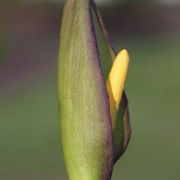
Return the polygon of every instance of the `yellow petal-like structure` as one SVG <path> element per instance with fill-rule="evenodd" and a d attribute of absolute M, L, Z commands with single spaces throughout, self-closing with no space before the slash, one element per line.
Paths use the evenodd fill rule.
<path fill-rule="evenodd" d="M 123 49 L 125 50 L 120 51 L 118 55 L 116 57 L 114 61 L 106 83 L 106 87 L 108 92 L 109 98 L 110 110 L 112 122 L 112 126 L 114 129 L 116 121 L 116 116 L 118 111 L 122 96 L 124 88 L 125 82 L 127 75 L 129 63 L 129 55 L 127 51 L 127 50 Z"/>

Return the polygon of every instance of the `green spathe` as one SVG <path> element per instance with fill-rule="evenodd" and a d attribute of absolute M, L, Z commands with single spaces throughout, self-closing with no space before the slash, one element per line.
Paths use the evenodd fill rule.
<path fill-rule="evenodd" d="M 113 131 L 111 124 L 108 97 L 105 82 L 110 71 L 115 54 L 108 43 L 103 27 L 102 23 L 93 1 L 87 0 L 67 0 L 65 5 L 62 23 L 60 41 L 60 52 L 58 66 L 58 89 L 60 109 L 61 135 L 64 153 L 68 174 L 70 180 L 110 180 L 114 163 L 120 156 L 126 147 L 129 139 L 129 135 L 128 116 L 127 101 L 124 94 L 117 120 L 116 125 Z"/>

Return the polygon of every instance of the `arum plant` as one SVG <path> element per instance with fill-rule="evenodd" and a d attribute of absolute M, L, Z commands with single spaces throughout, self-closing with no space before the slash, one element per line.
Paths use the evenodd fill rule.
<path fill-rule="evenodd" d="M 110 180 L 114 165 L 126 149 L 131 133 L 129 118 L 128 102 L 124 90 L 124 86 L 128 68 L 129 60 L 128 51 L 122 50 L 117 56 L 110 44 L 100 15 L 93 0 L 66 0 L 62 22 L 60 38 L 60 51 L 58 65 L 58 92 L 60 112 L 61 137 L 63 148 L 65 161 L 67 169 L 69 180 Z"/>

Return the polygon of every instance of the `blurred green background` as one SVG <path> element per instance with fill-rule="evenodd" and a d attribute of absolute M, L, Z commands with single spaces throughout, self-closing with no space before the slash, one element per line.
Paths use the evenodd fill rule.
<path fill-rule="evenodd" d="M 0 8 L 0 180 L 63 180 L 67 179 L 60 145 L 58 112 L 56 88 L 56 76 L 60 22 L 62 11 L 62 2 L 57 0 L 52 2 L 34 1 L 29 0 L 23 1 L 5 1 Z M 127 48 L 131 56 L 131 63 L 126 88 L 129 99 L 133 132 L 132 137 L 127 151 L 115 167 L 113 180 L 180 180 L 180 174 L 180 99 L 180 4 L 174 0 L 148 1 L 118 1 L 114 0 L 110 1 L 99 1 L 100 10 L 114 46 L 117 51 L 123 48 Z"/>

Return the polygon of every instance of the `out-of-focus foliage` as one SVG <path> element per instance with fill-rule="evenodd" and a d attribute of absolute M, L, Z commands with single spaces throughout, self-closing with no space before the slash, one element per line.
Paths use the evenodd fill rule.
<path fill-rule="evenodd" d="M 0 31 L 0 64 L 2 62 L 4 54 L 5 55 L 7 51 L 7 38 L 6 34 L 3 34 L 5 33 Z"/>
<path fill-rule="evenodd" d="M 179 97 L 180 85 L 176 82 L 180 79 L 179 70 L 180 65 L 179 60 L 179 49 L 180 43 L 177 38 L 159 40 L 155 38 L 131 39 L 126 39 L 128 38 L 114 41 L 118 50 L 126 45 L 130 50 L 132 59 L 127 87 L 128 94 L 131 101 L 130 105 L 132 117 L 133 134 L 131 143 L 127 152 L 118 164 L 115 169 L 113 180 L 128 179 L 138 180 L 145 176 L 147 180 L 155 179 L 166 180 L 173 178 L 173 180 L 179 180 L 180 176 L 179 169 L 180 164 L 177 158 L 180 154 L 180 144 L 178 143 L 179 131 Z M 35 77 L 30 79 L 26 77 L 26 82 L 20 82 L 17 80 L 13 82 L 9 81 L 10 87 L 14 89 L 8 94 L 1 90 L 0 96 L 1 98 L 0 107 L 0 135 L 1 139 L 0 148 L 0 179 L 12 180 L 15 176 L 20 180 L 26 179 L 31 180 L 45 179 L 43 180 L 60 179 L 65 180 L 65 171 L 61 154 L 59 148 L 58 119 L 58 115 L 55 83 L 56 85 L 55 72 L 51 70 L 48 74 L 39 71 L 40 66 L 37 71 L 31 70 Z M 42 52 L 46 52 L 46 56 L 50 55 L 55 42 L 51 41 L 46 42 L 51 44 L 52 47 L 47 46 Z M 52 62 L 55 71 L 56 62 L 55 56 L 47 58 Z M 10 72 L 7 66 L 5 75 L 8 76 Z M 9 92 L 7 84 L 5 90 Z M 35 50 L 31 51 L 31 53 L 35 53 Z M 18 67 L 16 67 L 15 71 L 18 71 Z M 43 66 L 48 64 L 44 62 Z M 36 44 L 35 48 L 39 48 Z M 35 67 L 37 63 L 33 63 Z"/>
<path fill-rule="evenodd" d="M 141 4 L 142 2 L 142 4 L 151 3 L 161 3 L 167 5 L 175 5 L 180 4 L 180 1 L 178 0 L 95 0 L 96 3 L 100 5 L 116 6 L 118 4 L 133 4 L 137 3 Z M 20 5 L 28 3 L 56 3 L 60 4 L 64 3 L 64 0 L 2 0 L 0 3 L 2 5 Z"/>
<path fill-rule="evenodd" d="M 60 152 L 58 113 L 56 90 L 56 69 L 57 61 L 59 25 L 61 9 L 58 5 L 53 6 L 49 4 L 46 6 L 37 5 L 31 6 L 28 4 L 25 6 L 20 6 L 17 8 L 13 6 L 5 9 L 1 6 L 1 17 L 0 25 L 1 29 L 0 36 L 0 149 L 0 179 L 5 180 L 37 180 L 41 179 L 46 180 L 66 180 L 65 170 L 62 157 Z M 180 85 L 179 81 L 180 77 L 179 69 L 180 69 L 179 53 L 180 41 L 180 23 L 179 18 L 180 7 L 168 8 L 155 5 L 151 7 L 137 5 L 132 7 L 130 3 L 129 7 L 118 9 L 121 7 L 102 9 L 106 25 L 114 45 L 117 50 L 127 47 L 130 51 L 131 63 L 126 88 L 130 102 L 131 115 L 133 130 L 133 134 L 131 142 L 127 152 L 116 166 L 113 180 L 139 180 L 143 179 L 148 180 L 180 180 L 180 175 L 179 169 L 180 165 L 180 145 L 179 141 L 180 133 L 179 129 L 180 125 L 179 117 L 180 97 Z"/>

